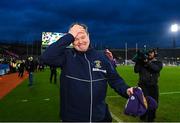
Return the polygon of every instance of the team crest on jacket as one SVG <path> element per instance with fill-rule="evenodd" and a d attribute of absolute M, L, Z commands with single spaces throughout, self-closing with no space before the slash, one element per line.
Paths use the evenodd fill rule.
<path fill-rule="evenodd" d="M 100 60 L 96 60 L 94 61 L 95 65 L 95 68 L 101 68 L 102 66 L 101 65 L 101 61 Z"/>

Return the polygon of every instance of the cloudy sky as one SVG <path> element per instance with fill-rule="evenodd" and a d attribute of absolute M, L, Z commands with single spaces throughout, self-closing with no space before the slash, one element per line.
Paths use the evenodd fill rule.
<path fill-rule="evenodd" d="M 176 23 L 180 23 L 180 0 L 0 0 L 0 42 L 5 41 L 14 42 L 18 40 L 31 42 L 34 40 L 41 40 L 41 33 L 45 31 L 60 32 L 67 32 L 70 24 L 74 22 L 81 22 L 85 24 L 89 27 L 90 37 L 93 44 L 100 45 L 104 45 L 116 48 L 123 48 L 126 41 L 129 47 L 135 47 L 136 42 L 140 48 L 144 45 L 151 47 L 172 47 L 172 40 L 175 36 L 177 47 L 180 47 L 180 32 L 177 32 L 177 34 L 173 34 L 170 30 L 171 24 Z"/>

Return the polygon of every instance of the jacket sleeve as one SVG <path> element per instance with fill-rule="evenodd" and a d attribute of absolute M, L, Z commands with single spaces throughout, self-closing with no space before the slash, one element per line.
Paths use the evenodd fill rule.
<path fill-rule="evenodd" d="M 66 47 L 70 45 L 74 40 L 74 37 L 70 34 L 69 33 L 67 34 L 60 38 L 61 39 L 56 42 L 50 45 L 41 56 L 40 59 L 41 63 L 52 66 L 58 67 L 62 67 L 65 61 L 65 50 L 67 49 Z"/>
<path fill-rule="evenodd" d="M 154 62 L 152 62 L 148 63 L 148 67 L 155 72 L 160 72 L 162 68 L 163 67 L 162 62 L 158 61 Z"/>
<path fill-rule="evenodd" d="M 115 68 L 107 58 L 105 58 L 105 60 L 107 63 L 107 76 L 108 82 L 111 88 L 113 88 L 115 91 L 116 92 L 120 95 L 126 98 L 128 98 L 127 91 L 127 90 L 129 87 L 124 81 L 122 78 L 117 72 Z"/>

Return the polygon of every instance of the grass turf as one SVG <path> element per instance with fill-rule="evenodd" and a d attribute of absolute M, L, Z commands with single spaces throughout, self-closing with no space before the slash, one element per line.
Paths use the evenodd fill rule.
<path fill-rule="evenodd" d="M 49 69 L 47 69 L 43 72 L 36 72 L 34 78 L 35 82 L 33 87 L 28 87 L 28 80 L 26 80 L 20 85 L 10 93 L 2 99 L 0 101 L 0 121 L 59 121 L 59 82 L 57 85 L 49 83 Z M 179 114 L 180 110 L 179 106 L 180 94 L 176 93 L 177 94 L 168 94 L 160 95 L 160 102 L 159 107 L 157 111 L 157 116 L 156 121 L 180 121 Z M 177 91 L 180 92 L 180 78 L 179 80 L 180 67 L 164 67 L 161 72 L 161 76 L 159 82 L 160 89 L 160 93 L 167 92 L 173 92 Z M 135 121 L 139 122 L 139 118 L 135 117 L 127 116 L 123 114 L 124 107 L 126 100 L 118 95 L 109 87 L 106 100 L 109 105 L 110 111 L 117 117 L 122 121 L 132 122 Z M 138 78 L 138 75 L 133 72 L 133 67 L 129 66 L 120 66 L 116 69 L 119 73 L 130 86 L 136 86 Z"/>

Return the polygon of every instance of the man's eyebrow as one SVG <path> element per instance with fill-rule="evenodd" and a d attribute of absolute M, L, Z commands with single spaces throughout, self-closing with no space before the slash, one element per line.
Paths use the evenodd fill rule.
<path fill-rule="evenodd" d="M 76 40 L 80 38 L 75 37 L 75 41 Z"/>

